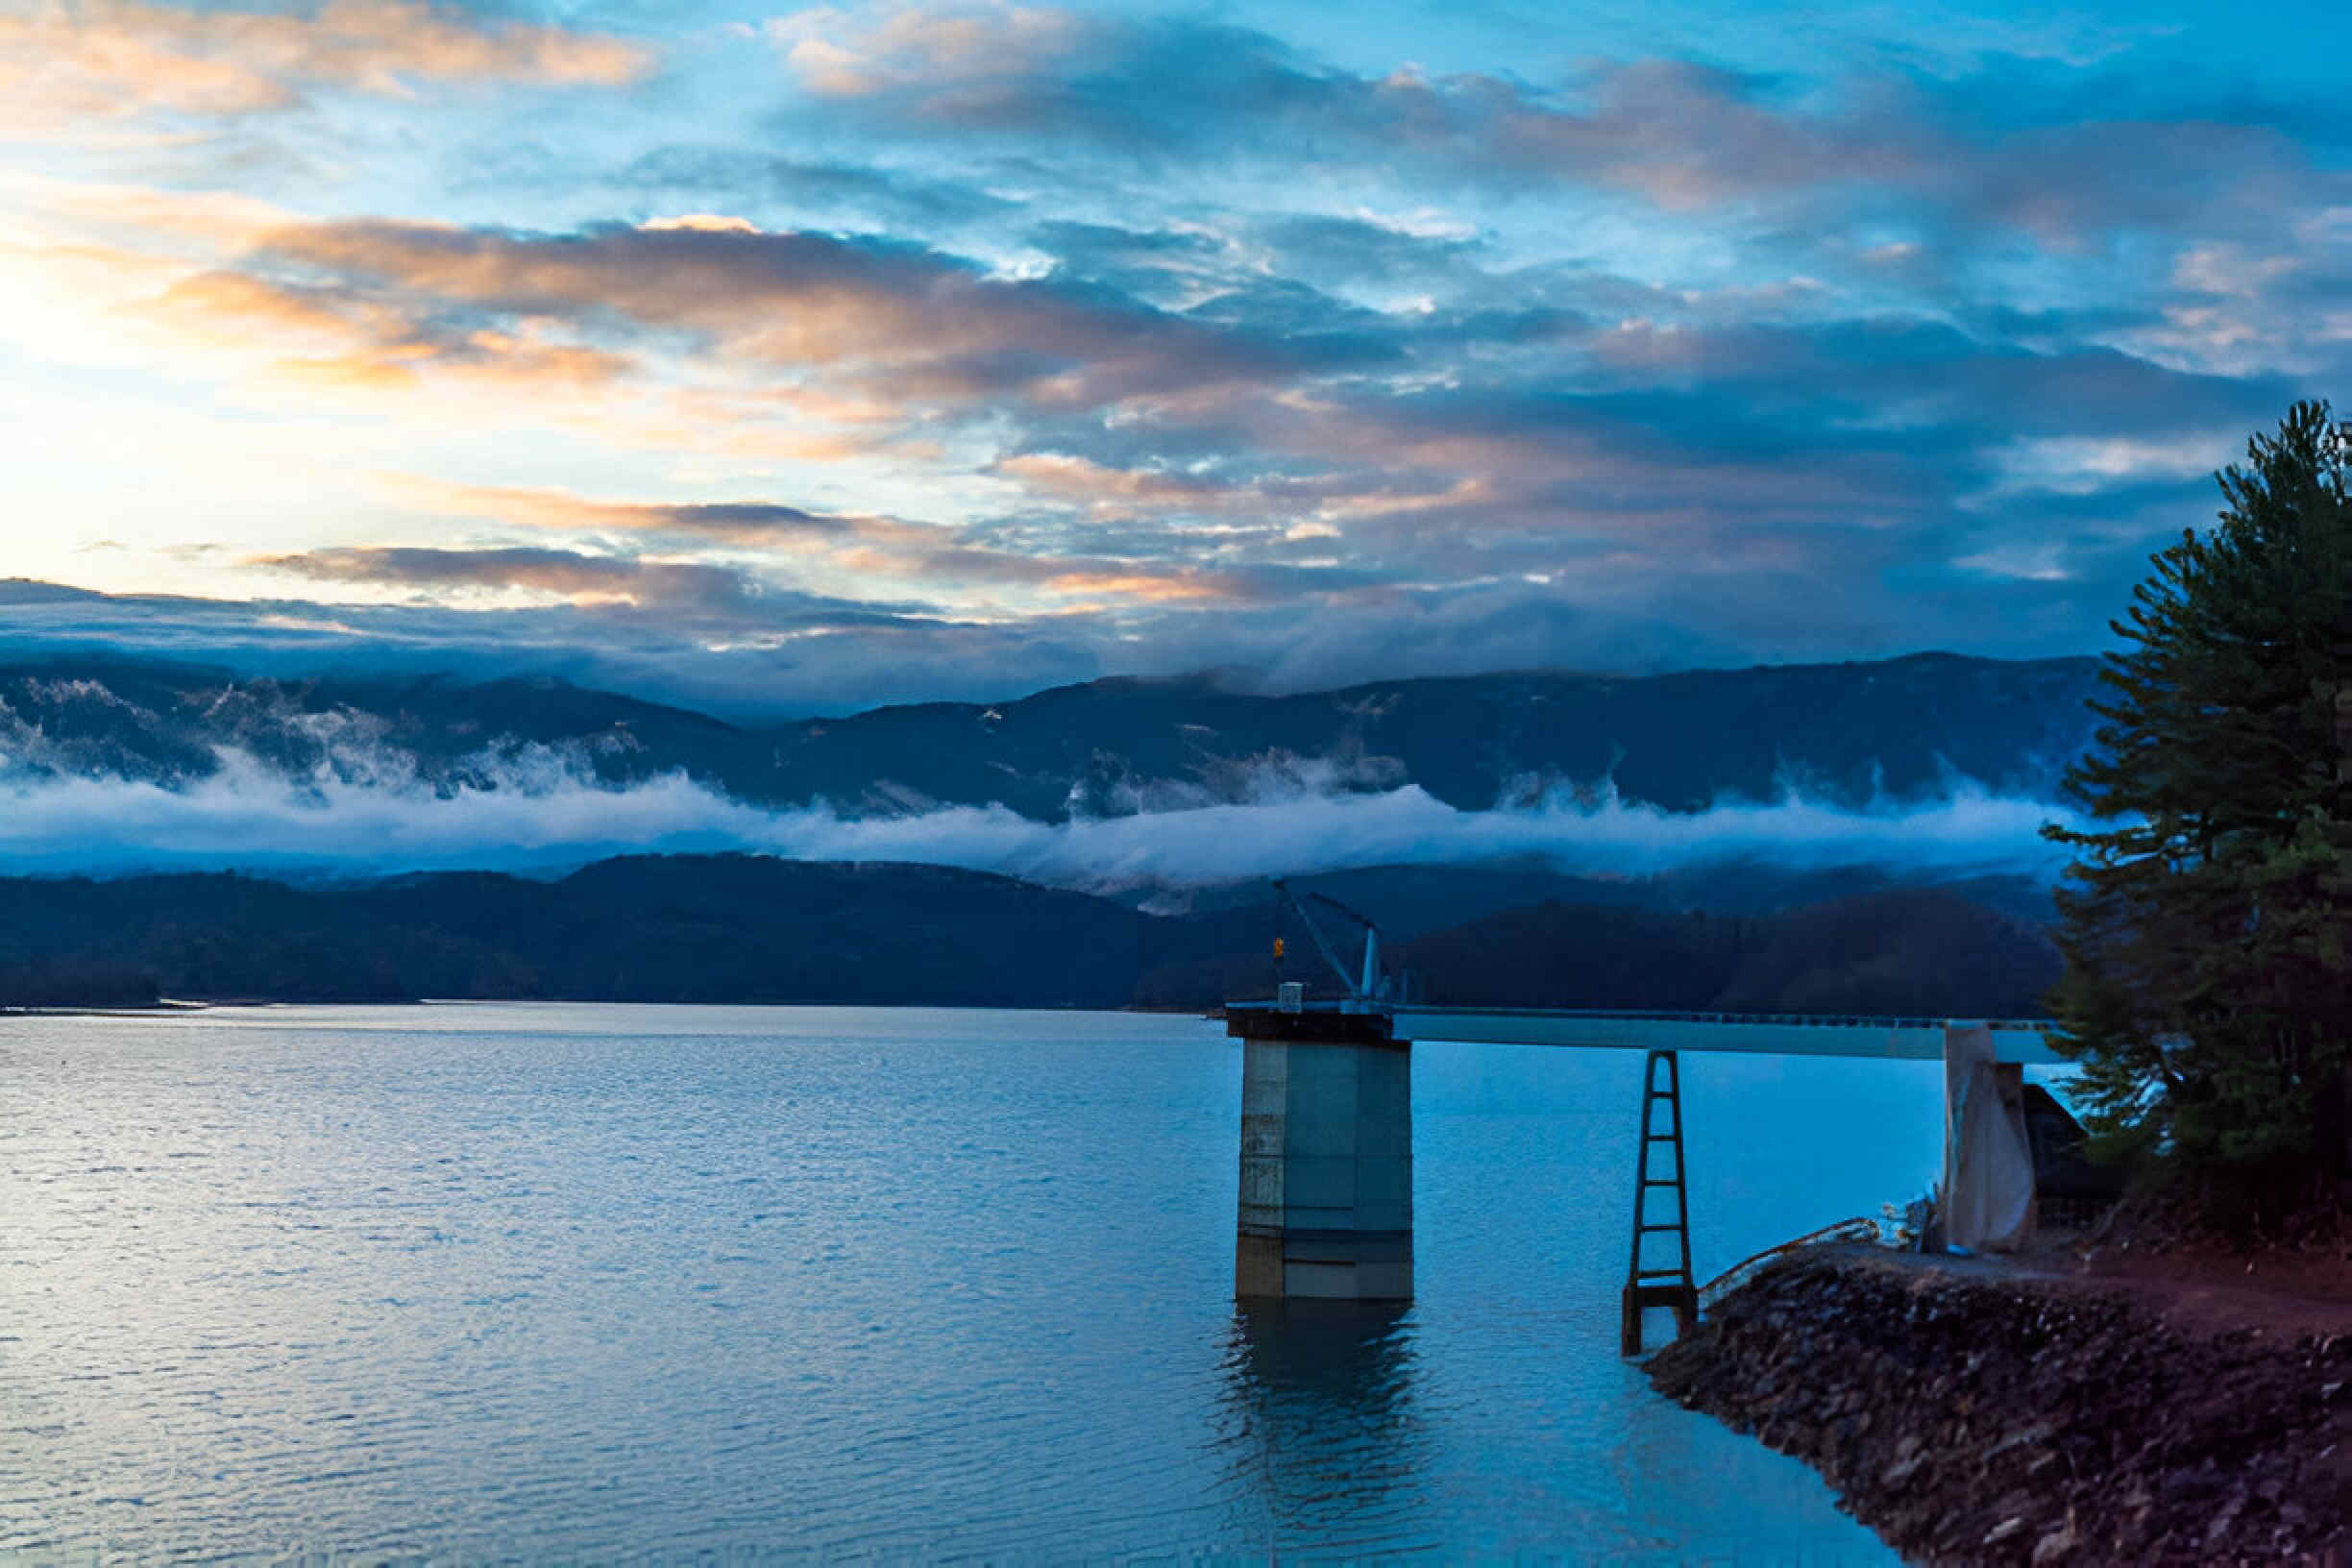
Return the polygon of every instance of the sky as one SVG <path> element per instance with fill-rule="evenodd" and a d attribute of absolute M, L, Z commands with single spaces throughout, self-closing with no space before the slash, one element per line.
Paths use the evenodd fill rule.
<path fill-rule="evenodd" d="M 2352 18 L 2326 5 L 1987 6 L 1454 3 L 818 7 L 595 0 L 464 6 L 373 0 L 282 7 L 0 1 L 0 649 L 123 648 L 281 669 L 544 670 L 732 713 L 800 714 L 1214 667 L 1269 691 L 1542 665 L 1633 671 L 1953 650 L 2013 657 L 2096 651 L 2153 550 L 2214 515 L 2212 474 L 2294 402 L 2352 385 Z"/>

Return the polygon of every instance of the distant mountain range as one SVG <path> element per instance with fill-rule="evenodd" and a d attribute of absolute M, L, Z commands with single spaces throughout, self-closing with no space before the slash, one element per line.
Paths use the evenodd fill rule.
<path fill-rule="evenodd" d="M 686 776 L 696 797 L 884 820 L 992 804 L 1070 836 L 1139 814 L 1417 789 L 1461 813 L 1609 798 L 1680 814 L 1797 794 L 1822 806 L 1926 805 L 1972 792 L 2044 800 L 2091 736 L 2095 660 L 2003 662 L 1927 654 L 1887 662 L 1623 677 L 1544 673 L 1388 682 L 1304 696 L 1249 696 L 1209 678 L 1099 681 L 991 705 L 923 704 L 760 728 L 551 680 L 260 679 L 193 666 L 99 659 L 0 666 L 0 810 L 14 809 L 16 870 L 74 868 L 50 840 L 106 836 L 170 795 L 75 787 L 90 779 L 273 802 L 250 821 L 230 810 L 211 865 L 261 865 L 273 833 L 298 821 L 329 846 L 295 882 L 227 874 L 16 877 L 0 855 L 0 1005 L 100 1004 L 164 995 L 327 1000 L 426 996 L 1192 1008 L 1269 989 L 1272 892 L 1260 876 L 1020 870 L 1060 886 L 940 866 L 704 855 L 540 861 L 540 879 L 452 870 L 417 852 L 371 861 L 369 841 L 426 812 L 517 791 L 501 831 L 535 832 L 544 808 L 563 805 L 589 845 L 611 810 L 596 793 Z M 1908 814 L 1861 855 L 1838 824 L 1812 853 L 1746 850 L 1604 875 L 1605 862 L 1470 845 L 1459 865 L 1406 835 L 1405 865 L 1363 864 L 1310 881 L 1382 921 L 1393 953 L 1440 999 L 1548 1005 L 2029 1014 L 2055 971 L 2042 881 L 1980 870 L 2016 859 L 1910 853 Z M 1188 831 L 1187 851 L 1237 831 L 1230 815 L 1127 822 Z M 1273 845 L 1256 868 L 1286 860 L 1294 817 L 1241 812 Z M 409 875 L 352 876 L 388 864 L 429 868 Z M 381 789 L 400 811 L 354 809 Z M 140 870 L 131 852 L 86 862 Z"/>
<path fill-rule="evenodd" d="M 267 679 L 193 666 L 105 658 L 0 665 L 0 779 L 120 778 L 179 788 L 246 764 L 286 778 L 431 789 L 494 788 L 551 767 L 611 787 L 679 772 L 741 801 L 769 806 L 825 804 L 846 816 L 896 816 L 943 806 L 1000 804 L 1033 821 L 1057 821 L 1311 793 L 1372 793 L 1410 784 L 1463 811 L 1602 795 L 1686 813 L 1729 799 L 1775 800 L 1793 789 L 1825 805 L 1935 799 L 1967 783 L 1993 793 L 2043 796 L 2090 738 L 2095 660 L 1998 661 L 1930 654 L 1879 662 L 1625 676 L 1534 673 L 1383 682 L 1309 695 L 1263 697 L 1229 690 L 1213 677 L 1103 680 L 985 706 L 936 702 L 759 728 L 550 679 Z"/>

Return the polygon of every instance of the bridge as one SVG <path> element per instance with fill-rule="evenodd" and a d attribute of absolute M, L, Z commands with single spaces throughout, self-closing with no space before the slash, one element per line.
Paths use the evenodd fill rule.
<path fill-rule="evenodd" d="M 1407 999 L 1405 985 L 1381 971 L 1378 926 L 1322 894 L 1306 895 L 1362 927 L 1361 962 L 1346 963 L 1302 901 L 1278 882 L 1278 908 L 1292 911 L 1340 985 L 1336 998 L 1309 1000 L 1303 981 L 1279 981 L 1274 998 L 1227 1004 L 1228 1034 L 1245 1041 L 1235 1287 L 1239 1298 L 1409 1299 L 1412 1293 L 1410 1047 L 1415 1041 L 1451 1041 L 1646 1052 L 1622 1341 L 1627 1354 L 1638 1353 L 1644 1308 L 1669 1307 L 1685 1328 L 1697 1318 L 1683 1174 L 1679 1062 L 1682 1052 L 1780 1054 L 1946 1063 L 1946 1212 L 1959 1240 L 2012 1239 L 2032 1222 L 2031 1164 L 2021 1113 L 2021 1066 L 2058 1063 L 2049 1021 L 1456 1007 Z M 1286 949 L 1277 926 L 1277 974 Z"/>

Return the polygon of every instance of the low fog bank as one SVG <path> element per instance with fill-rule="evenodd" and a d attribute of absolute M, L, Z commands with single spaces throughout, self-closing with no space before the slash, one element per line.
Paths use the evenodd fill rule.
<path fill-rule="evenodd" d="M 404 777 L 290 779 L 250 758 L 228 752 L 218 773 L 179 788 L 115 778 L 46 778 L 0 784 L 0 866 L 16 873 L 117 875 L 141 871 L 220 870 L 358 877 L 454 869 L 554 873 L 616 854 L 748 852 L 798 861 L 901 862 L 998 872 L 1055 887 L 1094 891 L 1191 887 L 1377 866 L 1536 863 L 1589 877 L 1647 877 L 1729 861 L 1803 869 L 1872 864 L 1944 877 L 1990 873 L 2051 879 L 2065 855 L 2038 836 L 2043 822 L 2074 820 L 2062 806 L 1962 785 L 1941 801 L 1848 809 L 1790 796 L 1773 803 L 1728 802 L 1689 814 L 1618 800 L 1549 796 L 1531 806 L 1462 811 L 1411 785 L 1377 793 L 1328 793 L 1046 823 L 998 805 L 944 807 L 892 817 L 846 816 L 823 806 L 772 810 L 735 800 L 677 772 L 616 788 L 571 769 L 543 765 L 455 787 Z"/>

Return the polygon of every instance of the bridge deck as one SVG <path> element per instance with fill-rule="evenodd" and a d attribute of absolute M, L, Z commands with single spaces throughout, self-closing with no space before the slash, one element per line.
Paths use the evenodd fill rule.
<path fill-rule="evenodd" d="M 1574 1047 L 1812 1055 L 1868 1059 L 1942 1061 L 1948 1024 L 1990 1022 L 1997 1058 L 2001 1062 L 2048 1065 L 2063 1061 L 2048 1045 L 2047 1035 L 2055 1026 L 2046 1020 L 1948 1020 L 1940 1018 L 1585 1011 L 1451 1007 L 1424 1004 L 1356 1005 L 1310 1002 L 1307 1012 L 1372 1012 L 1388 1017 L 1398 1040 L 1480 1041 Z M 1230 1003 L 1229 1013 L 1274 1011 L 1276 1003 Z"/>

